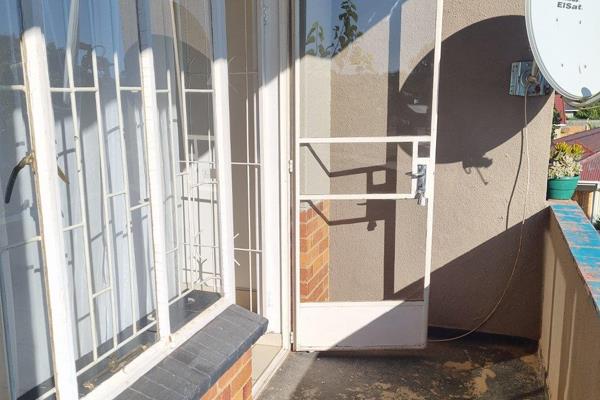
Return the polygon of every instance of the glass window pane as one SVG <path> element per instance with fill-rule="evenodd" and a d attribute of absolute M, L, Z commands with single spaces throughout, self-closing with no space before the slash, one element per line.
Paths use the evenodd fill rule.
<path fill-rule="evenodd" d="M 99 84 L 113 85 L 117 77 L 123 86 L 140 86 L 140 75 L 138 51 L 139 47 L 137 29 L 137 14 L 134 1 L 125 0 L 117 1 L 67 0 L 55 1 L 43 0 L 44 23 L 51 85 L 55 87 L 69 87 L 69 68 L 72 68 L 73 82 L 78 87 L 94 87 L 94 62 L 97 68 Z M 67 61 L 69 56 L 72 60 L 72 66 Z M 118 78 L 115 74 L 118 68 Z"/>
<path fill-rule="evenodd" d="M 226 2 L 229 98 L 230 132 L 233 188 L 233 213 L 235 256 L 236 303 L 241 306 L 259 314 L 263 312 L 261 297 L 265 292 L 261 290 L 262 268 L 262 206 L 261 186 L 262 166 L 260 148 L 260 133 L 258 123 L 258 93 L 259 85 L 258 62 L 257 11 L 259 4 L 254 0 L 227 0 Z"/>
<path fill-rule="evenodd" d="M 18 2 L 14 0 L 0 2 L 0 85 L 23 85 L 23 75 L 21 51 L 20 45 L 21 21 Z"/>
<path fill-rule="evenodd" d="M 58 178 L 67 250 L 67 262 L 72 268 L 70 291 L 74 324 L 76 360 L 81 395 L 85 395 L 112 375 L 102 357 L 120 362 L 128 362 L 158 339 L 153 327 L 156 323 L 155 289 L 153 265 L 145 135 L 143 123 L 136 0 L 95 1 L 89 0 L 52 2 L 44 0 L 44 21 L 57 141 L 58 163 L 68 179 L 64 181 Z"/>
<path fill-rule="evenodd" d="M 211 69 L 213 56 L 211 10 L 211 4 L 209 0 L 175 0 L 173 3 L 177 27 L 178 43 L 178 48 L 181 65 L 182 79 L 184 80 L 185 88 L 192 89 L 207 89 L 212 88 L 212 78 Z"/>
<path fill-rule="evenodd" d="M 161 0 L 152 2 L 151 9 L 153 25 L 153 44 L 157 91 L 157 99 L 162 145 L 163 179 L 165 186 L 165 219 L 167 230 L 167 248 L 169 297 L 171 301 L 171 327 L 174 332 L 184 325 L 221 297 L 222 291 L 218 223 L 217 175 L 212 102 L 212 34 L 210 1 L 182 1 Z"/>
<path fill-rule="evenodd" d="M 148 201 L 150 196 L 147 175 L 146 147 L 145 135 L 143 124 L 142 101 L 141 93 L 122 92 L 121 99 L 123 118 L 123 133 L 125 140 L 125 155 L 127 166 L 127 173 L 129 184 L 129 188 L 130 206 L 135 206 Z M 115 158 L 119 159 L 121 155 L 120 156 Z"/>
<path fill-rule="evenodd" d="M 21 25 L 20 12 L 20 1 L 11 0 L 0 2 L 0 93 L 0 187 L 2 191 L 2 201 L 0 223 L 0 335 L 0 398 L 21 397 L 36 398 L 51 391 L 54 386 L 45 287 L 45 266 L 43 262 L 35 184 L 31 167 L 27 166 L 17 175 L 10 197 L 6 191 L 12 170 L 20 160 L 32 151 L 30 138 L 26 92 L 23 87 L 23 66 L 20 48 Z"/>
<path fill-rule="evenodd" d="M 16 396 L 29 396 L 36 398 L 52 389 L 54 385 L 46 302 L 44 270 L 41 245 L 38 240 L 18 247 L 3 250 L 0 260 L 2 267 L 2 300 L 4 323 L 9 364 L 9 372 Z"/>

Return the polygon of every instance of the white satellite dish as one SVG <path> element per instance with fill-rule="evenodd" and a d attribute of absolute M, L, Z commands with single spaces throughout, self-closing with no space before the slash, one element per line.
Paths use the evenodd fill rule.
<path fill-rule="evenodd" d="M 600 100 L 600 46 L 598 42 L 600 38 L 600 0 L 527 0 L 526 11 L 526 23 L 529 40 L 536 62 L 543 76 L 555 90 L 564 96 L 569 102 L 576 106 L 583 106 Z"/>

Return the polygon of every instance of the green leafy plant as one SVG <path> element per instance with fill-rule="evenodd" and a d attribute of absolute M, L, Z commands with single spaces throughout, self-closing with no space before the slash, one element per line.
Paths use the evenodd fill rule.
<path fill-rule="evenodd" d="M 317 20 L 313 23 L 308 31 L 305 43 L 305 54 L 323 58 L 336 57 L 336 65 L 340 73 L 346 66 L 350 66 L 354 67 L 356 72 L 360 72 L 365 71 L 374 72 L 373 63 L 373 56 L 359 46 L 351 46 L 351 44 L 364 34 L 359 28 L 358 24 L 359 14 L 354 0 L 343 0 L 340 4 L 340 12 L 337 17 L 339 21 L 332 29 L 332 42 L 328 45 L 325 43 L 326 39 L 324 27 Z"/>
<path fill-rule="evenodd" d="M 573 144 L 573 145 L 563 142 L 561 142 L 554 145 L 551 151 L 549 162 L 548 178 L 553 179 L 567 177 L 574 177 L 579 175 L 581 171 L 581 166 L 580 161 L 585 149 L 580 144 Z"/>
<path fill-rule="evenodd" d="M 559 112 L 555 107 L 553 110 L 553 117 L 551 133 L 551 139 L 554 140 L 557 138 L 558 134 L 557 130 L 559 129 L 559 125 L 561 124 L 561 117 Z"/>
<path fill-rule="evenodd" d="M 596 229 L 600 231 L 600 217 L 596 218 L 593 222 L 593 225 Z"/>
<path fill-rule="evenodd" d="M 595 120 L 600 120 L 600 103 L 596 103 L 588 107 L 580 109 L 575 112 L 574 116 L 576 119 Z"/>
<path fill-rule="evenodd" d="M 561 116 L 559 111 L 555 108 L 553 110 L 553 125 L 557 125 L 561 123 Z"/>
<path fill-rule="evenodd" d="M 307 38 L 305 44 L 307 48 L 305 52 L 309 55 L 322 57 L 324 58 L 330 55 L 328 50 L 324 44 L 325 40 L 323 27 L 317 21 L 313 23 L 307 35 Z"/>
<path fill-rule="evenodd" d="M 337 16 L 342 25 L 340 26 L 336 25 L 333 29 L 333 42 L 329 47 L 333 56 L 340 53 L 354 41 L 360 37 L 363 33 L 358 29 L 358 15 L 356 6 L 352 0 L 344 0 L 340 5 L 342 12 Z"/>

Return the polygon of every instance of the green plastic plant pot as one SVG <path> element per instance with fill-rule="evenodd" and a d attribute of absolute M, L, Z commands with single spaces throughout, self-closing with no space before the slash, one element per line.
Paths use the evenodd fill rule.
<path fill-rule="evenodd" d="M 574 194 L 579 180 L 579 175 L 574 177 L 565 177 L 550 179 L 548 179 L 547 194 L 548 199 L 564 200 L 568 200 L 572 198 Z"/>

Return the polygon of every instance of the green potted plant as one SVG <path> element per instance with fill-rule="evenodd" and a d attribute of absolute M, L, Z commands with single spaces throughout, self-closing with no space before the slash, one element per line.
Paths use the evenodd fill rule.
<path fill-rule="evenodd" d="M 572 198 L 577 186 L 581 169 L 580 160 L 583 154 L 584 150 L 582 146 L 578 144 L 573 145 L 563 142 L 554 145 L 551 151 L 549 162 L 547 199 L 567 200 Z"/>

